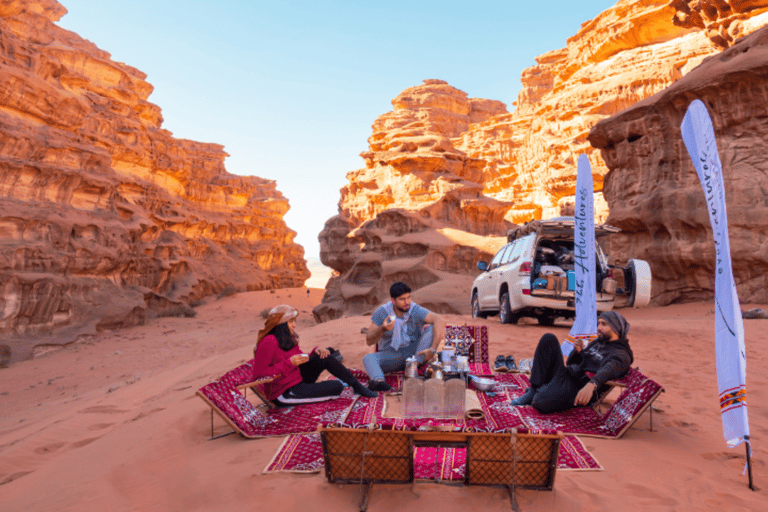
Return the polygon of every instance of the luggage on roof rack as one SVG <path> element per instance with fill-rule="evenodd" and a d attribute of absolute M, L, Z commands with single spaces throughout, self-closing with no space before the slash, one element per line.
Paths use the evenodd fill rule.
<path fill-rule="evenodd" d="M 507 237 L 507 244 L 519 239 L 532 233 L 538 232 L 542 235 L 552 239 L 569 238 L 573 237 L 574 217 L 557 217 L 551 219 L 530 221 L 521 226 L 508 230 Z M 609 234 L 620 232 L 620 229 L 606 224 L 595 225 L 595 234 L 596 238 L 600 238 Z"/>

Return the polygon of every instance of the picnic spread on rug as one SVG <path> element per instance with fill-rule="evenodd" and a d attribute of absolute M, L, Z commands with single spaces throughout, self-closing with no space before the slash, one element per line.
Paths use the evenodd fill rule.
<path fill-rule="evenodd" d="M 523 394 L 530 384 L 525 373 L 493 374 L 488 363 L 488 335 L 486 326 L 447 326 L 446 335 L 470 340 L 464 351 L 468 358 L 469 374 L 482 376 L 494 384 L 490 391 L 479 390 L 474 379 L 465 379 L 466 399 L 462 408 L 473 413 L 448 417 L 405 417 L 402 390 L 406 381 L 403 372 L 385 375 L 392 392 L 372 398 L 356 395 L 347 387 L 338 398 L 323 402 L 289 407 L 256 407 L 240 391 L 251 389 L 263 398 L 259 390 L 265 379 L 253 382 L 252 361 L 243 364 L 200 389 L 197 393 L 211 408 L 211 439 L 213 435 L 213 414 L 214 410 L 235 432 L 247 438 L 288 436 L 264 471 L 318 472 L 324 469 L 330 482 L 385 482 L 422 480 L 492 485 L 514 484 L 519 477 L 510 476 L 516 459 L 518 474 L 524 466 L 520 453 L 505 459 L 478 459 L 484 445 L 494 446 L 493 452 L 503 452 L 518 443 L 544 440 L 548 443 L 540 460 L 530 464 L 543 464 L 550 473 L 536 471 L 536 481 L 517 483 L 519 487 L 551 489 L 555 470 L 598 470 L 602 468 L 577 437 L 620 438 L 663 391 L 661 386 L 633 368 L 623 378 L 608 383 L 623 388 L 616 400 L 602 413 L 592 407 L 576 407 L 561 413 L 540 414 L 532 406 L 511 406 L 510 402 Z M 377 443 L 383 443 L 390 452 L 401 451 L 401 458 L 388 455 L 386 468 L 393 474 L 376 473 L 375 455 L 364 458 Z M 368 376 L 362 370 L 350 369 L 361 383 L 367 383 Z M 506 475 L 488 480 L 477 475 Z M 511 464 L 509 471 L 501 471 L 503 464 Z M 393 465 L 393 460 L 402 460 L 402 466 Z M 334 454 L 330 443 L 341 450 Z M 386 438 L 386 431 L 398 434 Z M 355 449 L 349 448 L 356 443 L 363 443 Z M 361 472 L 367 465 L 371 473 Z"/>

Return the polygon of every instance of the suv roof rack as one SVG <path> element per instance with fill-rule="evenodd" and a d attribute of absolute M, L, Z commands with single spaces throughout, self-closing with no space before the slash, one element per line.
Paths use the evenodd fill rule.
<path fill-rule="evenodd" d="M 573 233 L 575 220 L 574 217 L 557 217 L 552 219 L 542 220 L 534 220 L 527 222 L 522 226 L 510 229 L 507 233 L 507 244 L 535 232 L 541 235 L 546 234 L 554 238 L 573 238 Z M 622 231 L 618 228 L 605 224 L 595 225 L 595 236 L 597 238 Z"/>

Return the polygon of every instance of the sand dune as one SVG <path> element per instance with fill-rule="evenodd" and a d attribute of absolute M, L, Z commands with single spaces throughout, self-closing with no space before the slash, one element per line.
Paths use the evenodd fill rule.
<path fill-rule="evenodd" d="M 111 511 L 288 510 L 311 507 L 320 510 L 357 510 L 358 487 L 327 484 L 323 475 L 261 474 L 283 439 L 246 440 L 232 435 L 209 442 L 211 423 L 209 409 L 194 394 L 197 389 L 251 356 L 254 336 L 263 325 L 259 312 L 278 303 L 291 303 L 300 310 L 299 327 L 302 347 L 337 345 L 349 366 L 362 367 L 361 359 L 368 350 L 359 331 L 370 319 L 360 316 L 314 325 L 310 309 L 320 301 L 323 290 L 296 289 L 238 294 L 199 306 L 197 318 L 162 318 L 140 327 L 99 335 L 0 371 L 2 414 L 0 418 L 0 493 L 3 512 L 107 510 Z M 631 323 L 630 339 L 638 366 L 667 389 L 656 402 L 651 433 L 647 414 L 619 440 L 582 439 L 606 470 L 597 472 L 559 472 L 553 492 L 517 491 L 520 510 L 763 510 L 768 502 L 766 435 L 768 431 L 768 378 L 761 365 L 768 355 L 768 345 L 763 340 L 768 320 L 745 320 L 748 360 L 748 401 L 754 447 L 753 468 L 757 491 L 750 491 L 743 475 L 744 447 L 728 450 L 723 439 L 718 406 L 714 359 L 713 310 L 711 302 L 623 311 Z M 378 485 L 371 492 L 369 511 L 423 510 L 426 505 L 444 510 L 510 510 L 504 490 L 420 483 L 412 485 Z M 501 326 L 496 318 L 478 321 L 489 326 L 492 358 L 501 353 L 529 358 L 540 335 L 550 329 L 562 338 L 570 326 L 566 322 L 549 329 L 530 323 Z M 470 316 L 447 316 L 451 323 L 472 323 Z M 227 427 L 216 418 L 216 433 L 227 432 Z"/>

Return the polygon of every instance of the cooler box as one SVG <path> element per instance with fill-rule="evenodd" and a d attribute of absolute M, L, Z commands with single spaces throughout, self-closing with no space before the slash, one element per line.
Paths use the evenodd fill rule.
<path fill-rule="evenodd" d="M 567 290 L 570 291 L 575 291 L 575 271 L 571 270 L 567 272 Z"/>

